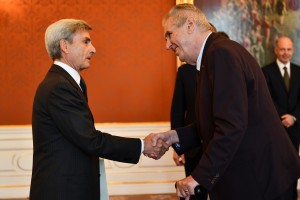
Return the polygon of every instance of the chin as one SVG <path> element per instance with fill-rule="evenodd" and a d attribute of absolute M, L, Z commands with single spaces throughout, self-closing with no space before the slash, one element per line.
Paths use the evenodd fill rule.
<path fill-rule="evenodd" d="M 89 65 L 85 65 L 87 66 L 83 66 L 79 69 L 81 69 L 81 71 L 85 69 L 88 69 L 89 67 Z"/>
<path fill-rule="evenodd" d="M 183 58 L 178 56 L 178 57 L 181 62 L 185 62 L 187 61 Z"/>

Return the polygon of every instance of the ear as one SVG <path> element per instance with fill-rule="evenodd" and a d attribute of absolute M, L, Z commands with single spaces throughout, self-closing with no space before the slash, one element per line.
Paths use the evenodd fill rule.
<path fill-rule="evenodd" d="M 186 26 L 188 33 L 193 33 L 195 29 L 196 25 L 196 21 L 194 17 L 188 17 L 186 21 Z"/>
<path fill-rule="evenodd" d="M 67 53 L 68 53 L 68 41 L 64 40 L 66 39 L 61 39 L 60 42 L 60 48 L 62 52 Z"/>

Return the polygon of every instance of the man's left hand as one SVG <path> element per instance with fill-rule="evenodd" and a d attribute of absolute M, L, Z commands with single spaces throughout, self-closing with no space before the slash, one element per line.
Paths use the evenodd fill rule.
<path fill-rule="evenodd" d="M 195 187 L 200 184 L 191 177 L 193 176 L 189 176 L 185 178 L 176 182 L 176 192 L 179 197 L 182 197 L 186 199 L 187 200 L 189 200 L 190 196 L 195 194 L 194 191 Z"/>

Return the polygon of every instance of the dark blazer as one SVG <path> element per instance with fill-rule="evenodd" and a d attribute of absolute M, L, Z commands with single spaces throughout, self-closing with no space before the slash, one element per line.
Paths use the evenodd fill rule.
<path fill-rule="evenodd" d="M 178 70 L 174 90 L 172 101 L 171 112 L 171 129 L 175 129 L 181 127 L 183 127 L 194 122 L 195 122 L 195 101 L 196 79 L 197 71 L 195 66 L 187 64 L 184 64 L 178 68 Z M 185 157 L 188 158 L 185 166 L 186 171 L 186 175 L 190 175 L 191 171 L 196 165 L 188 161 L 192 160 L 196 160 L 196 164 L 201 157 L 202 153 L 202 147 L 198 147 L 185 153 Z"/>
<path fill-rule="evenodd" d="M 196 75 L 197 73 L 196 66 L 185 64 L 178 68 L 178 70 L 175 84 L 172 102 L 171 111 L 171 129 L 185 126 L 195 121 L 195 99 L 196 79 Z"/>
<path fill-rule="evenodd" d="M 32 119 L 33 143 L 33 165 L 31 186 L 30 193 L 30 199 L 35 200 L 64 200 L 68 199 L 77 200 L 87 199 L 92 200 L 100 200 L 99 170 L 99 157 L 122 162 L 137 163 L 139 160 L 141 148 L 141 143 L 140 139 L 132 139 L 113 136 L 109 134 L 101 132 L 95 129 L 93 116 L 86 100 L 80 88 L 73 78 L 62 68 L 53 64 L 45 78 L 38 87 L 34 100 Z"/>
<path fill-rule="evenodd" d="M 196 79 L 197 71 L 196 66 L 191 65 L 187 64 L 182 64 L 178 69 L 175 85 L 172 102 L 171 111 L 171 129 L 175 129 L 181 127 L 183 127 L 194 122 L 195 122 L 195 101 Z M 186 176 L 189 176 L 197 165 L 202 155 L 202 145 L 199 146 L 184 153 L 185 157 L 185 162 L 184 167 Z M 204 190 L 202 196 L 192 196 L 191 199 L 203 200 L 207 198 L 207 194 Z M 184 199 L 183 197 L 179 199 Z"/>
<path fill-rule="evenodd" d="M 195 103 L 196 81 L 197 71 L 196 66 L 190 65 L 188 64 L 184 64 L 178 68 L 174 91 L 172 100 L 171 113 L 171 129 L 180 128 L 178 127 L 183 127 L 194 122 L 196 118 L 195 114 Z M 185 157 L 191 158 L 200 159 L 202 152 L 202 148 L 198 147 L 194 149 L 185 153 Z M 184 164 L 190 169 L 189 163 Z M 189 176 L 190 174 L 192 172 L 189 172 Z"/>
<path fill-rule="evenodd" d="M 210 196 L 212 200 L 259 200 L 266 199 L 270 200 L 278 196 L 290 187 L 300 176 L 300 160 L 284 130 L 278 117 L 267 87 L 264 76 L 258 64 L 245 48 L 237 43 L 213 33 L 208 38 L 204 48 L 200 71 L 197 77 L 196 104 L 196 123 L 187 127 L 176 129 L 181 146 L 184 151 L 200 144 L 200 138 L 203 139 L 204 152 L 200 161 L 196 168 L 192 173 L 192 177 L 200 184 L 211 191 Z"/>
<path fill-rule="evenodd" d="M 286 128 L 289 136 L 297 151 L 299 152 L 300 130 L 300 122 L 299 124 L 300 116 L 300 67 L 292 63 L 290 65 L 290 89 L 289 94 L 285 87 L 283 79 L 276 61 L 262 68 L 264 74 L 269 88 L 269 90 L 275 106 L 280 117 L 285 114 L 290 114 L 294 116 L 298 119 L 292 127 Z"/>

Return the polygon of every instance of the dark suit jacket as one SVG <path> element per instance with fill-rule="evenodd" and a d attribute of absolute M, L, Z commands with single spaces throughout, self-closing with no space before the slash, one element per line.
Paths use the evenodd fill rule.
<path fill-rule="evenodd" d="M 188 64 L 184 64 L 178 68 L 175 86 L 173 95 L 171 111 L 171 129 L 185 126 L 195 121 L 195 98 L 196 80 L 196 76 L 197 72 L 196 67 Z"/>
<path fill-rule="evenodd" d="M 195 122 L 195 101 L 196 79 L 197 71 L 196 66 L 185 64 L 178 68 L 174 91 L 173 96 L 171 110 L 171 130 L 179 127 L 183 127 L 194 122 Z M 192 170 L 198 162 L 201 157 L 202 153 L 202 147 L 198 147 L 185 153 L 186 161 L 185 166 L 186 176 L 190 175 Z"/>
<path fill-rule="evenodd" d="M 286 129 L 297 151 L 299 151 L 300 130 L 300 126 L 299 122 L 300 118 L 300 67 L 292 63 L 291 62 L 290 69 L 290 90 L 288 94 L 283 79 L 276 61 L 262 68 L 264 74 L 269 88 L 269 90 L 275 106 L 280 117 L 285 114 L 290 114 L 294 116 L 298 119 L 294 125 Z"/>
<path fill-rule="evenodd" d="M 175 128 L 183 127 L 194 122 L 195 122 L 195 101 L 196 79 L 197 71 L 196 66 L 191 65 L 187 64 L 184 64 L 178 68 L 178 70 L 175 85 L 172 102 L 171 111 L 171 129 L 177 129 Z M 186 152 L 185 153 L 185 162 L 184 167 L 186 176 L 190 175 L 197 165 L 202 155 L 202 145 L 201 145 Z M 192 199 L 202 200 L 207 199 L 207 191 L 202 190 L 202 195 L 195 196 L 195 195 L 191 196 L 191 200 Z M 179 199 L 184 199 L 183 197 Z"/>
<path fill-rule="evenodd" d="M 197 79 L 196 104 L 196 123 L 187 127 L 177 129 L 180 144 L 183 150 L 187 150 L 192 146 L 199 145 L 201 137 L 203 141 L 204 152 L 198 165 L 192 173 L 192 177 L 200 184 L 211 191 L 211 200 L 259 200 L 266 199 L 270 200 L 280 195 L 292 185 L 294 181 L 300 177 L 300 160 L 284 130 L 278 117 L 267 87 L 263 74 L 258 64 L 245 48 L 235 42 L 212 33 L 205 44 L 201 66 Z"/>
<path fill-rule="evenodd" d="M 122 162 L 137 163 L 139 159 L 141 151 L 141 143 L 140 139 L 133 139 L 118 137 L 95 130 L 93 116 L 87 102 L 80 88 L 73 78 L 63 69 L 57 65 L 53 65 L 38 88 L 34 99 L 32 120 L 33 142 L 33 167 L 30 194 L 30 199 L 35 200 L 64 200 L 68 199 L 77 200 L 87 199 L 92 200 L 99 200 L 100 196 L 99 173 L 99 157 Z"/>

